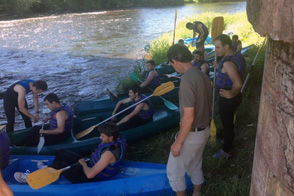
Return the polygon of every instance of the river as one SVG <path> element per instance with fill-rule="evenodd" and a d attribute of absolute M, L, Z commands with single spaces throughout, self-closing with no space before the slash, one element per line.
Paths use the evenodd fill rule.
<path fill-rule="evenodd" d="M 174 15 L 175 7 L 168 7 L 164 8 L 147 8 L 107 11 L 84 13 L 77 13 L 65 14 L 14 20 L 0 21 L 0 92 L 4 92 L 13 82 L 26 78 L 39 79 L 43 79 L 47 81 L 49 90 L 39 96 L 40 104 L 40 111 L 45 108 L 43 101 L 44 96 L 50 92 L 55 92 L 63 102 L 72 106 L 76 101 L 94 99 L 105 94 L 105 89 L 108 88 L 114 90 L 119 78 L 129 73 L 136 61 L 142 57 L 142 49 L 148 42 L 158 37 L 162 34 L 173 30 L 174 22 Z M 178 20 L 196 14 L 207 12 L 230 13 L 242 12 L 246 10 L 246 2 L 227 2 L 225 3 L 217 3 L 189 4 L 178 7 Z M 6 119 L 3 107 L 3 100 L 0 100 L 0 124 L 6 123 Z M 15 129 L 23 128 L 23 124 L 20 115 L 16 115 L 16 122 Z M 32 96 L 28 94 L 27 98 L 29 106 L 29 110 L 33 112 Z"/>

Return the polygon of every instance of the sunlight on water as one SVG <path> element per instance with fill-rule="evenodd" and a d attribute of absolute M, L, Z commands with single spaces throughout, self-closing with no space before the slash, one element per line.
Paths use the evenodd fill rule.
<path fill-rule="evenodd" d="M 114 90 L 118 78 L 124 75 L 128 74 L 133 65 L 135 60 L 142 57 L 140 51 L 148 42 L 173 29 L 175 7 L 170 7 L 166 8 L 148 8 L 82 13 L 66 14 L 5 21 L 0 21 L 0 92 L 4 91 L 15 81 L 27 78 L 39 79 L 43 79 L 47 81 L 49 86 L 49 92 L 54 92 L 58 94 L 63 102 L 73 105 L 76 101 L 95 98 L 105 94 L 105 87 Z M 198 13 L 205 12 L 228 12 L 232 13 L 246 10 L 246 2 L 239 2 L 237 3 L 193 4 L 189 4 L 185 6 L 178 7 L 178 19 Z M 0 124 L 6 121 L 3 109 L 3 100 L 0 100 Z M 47 92 L 40 95 L 40 110 L 45 108 L 43 101 L 44 96 Z M 27 96 L 30 109 L 33 109 L 32 99 L 32 95 Z M 22 127 L 21 120 L 17 114 L 17 126 Z"/>

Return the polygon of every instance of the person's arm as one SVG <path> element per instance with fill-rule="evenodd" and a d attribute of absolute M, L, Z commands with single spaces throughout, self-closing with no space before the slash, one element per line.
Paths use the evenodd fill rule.
<path fill-rule="evenodd" d="M 205 63 L 201 65 L 201 71 L 206 74 L 207 74 L 209 67 L 210 66 L 206 63 Z"/>
<path fill-rule="evenodd" d="M 83 169 L 84 172 L 88 179 L 92 179 L 93 178 L 109 165 L 111 163 L 115 162 L 116 160 L 114 154 L 109 151 L 107 151 L 103 153 L 100 160 L 91 168 L 89 167 L 84 159 L 80 159 L 79 162 L 82 165 Z"/>
<path fill-rule="evenodd" d="M 236 51 L 237 53 L 241 53 L 242 47 L 242 43 L 240 41 L 239 44 L 237 46 L 237 50 Z"/>
<path fill-rule="evenodd" d="M 154 70 L 150 72 L 149 72 L 148 76 L 146 80 L 140 84 L 141 89 L 142 88 L 146 86 L 158 75 L 156 71 Z"/>
<path fill-rule="evenodd" d="M 127 99 L 120 100 L 115 107 L 112 113 L 112 115 L 114 115 L 118 112 L 117 111 L 121 104 L 126 104 L 132 101 L 131 100 L 130 98 L 125 98 Z"/>
<path fill-rule="evenodd" d="M 12 196 L 14 195 L 10 188 L 9 187 L 3 179 L 1 172 L 1 169 L 0 171 L 0 195 L 3 196 Z"/>
<path fill-rule="evenodd" d="M 198 42 L 203 39 L 204 33 L 205 35 L 202 24 L 199 24 L 197 27 L 197 28 L 200 32 L 199 38 L 197 39 L 197 43 Z"/>
<path fill-rule="evenodd" d="M 54 134 L 54 135 L 63 133 L 65 130 L 65 122 L 68 117 L 68 114 L 64 111 L 59 111 L 56 115 L 57 124 L 57 128 L 56 128 L 52 130 L 47 130 L 41 129 L 39 133 L 42 134 Z"/>
<path fill-rule="evenodd" d="M 237 70 L 237 66 L 233 63 L 229 61 L 228 61 L 224 63 L 222 70 L 222 72 L 227 74 L 232 81 L 233 83 L 232 89 L 230 90 L 228 90 L 220 89 L 219 93 L 221 97 L 224 97 L 229 99 L 235 97 L 240 92 L 242 87 L 242 83 L 241 79 Z"/>
<path fill-rule="evenodd" d="M 18 94 L 18 102 L 19 110 L 24 114 L 29 117 L 33 119 L 34 122 L 37 122 L 39 120 L 37 116 L 32 115 L 25 106 L 25 101 L 26 91 L 22 86 L 18 85 L 17 84 L 14 88 L 14 89 Z"/>
<path fill-rule="evenodd" d="M 33 93 L 33 101 L 36 114 L 36 117 L 39 121 L 39 110 L 38 106 L 39 106 L 38 94 L 37 93 Z"/>
<path fill-rule="evenodd" d="M 124 123 L 128 121 L 133 117 L 139 113 L 143 108 L 144 107 L 144 103 L 140 103 L 140 105 L 139 103 L 131 113 L 127 115 L 117 123 L 117 126 Z"/>
<path fill-rule="evenodd" d="M 192 124 L 194 120 L 194 107 L 185 107 L 184 109 L 184 113 L 180 126 L 180 130 L 178 133 L 177 139 L 175 141 L 172 145 L 171 148 L 171 152 L 174 157 L 180 156 L 180 151 L 184 142 L 192 127 Z"/>

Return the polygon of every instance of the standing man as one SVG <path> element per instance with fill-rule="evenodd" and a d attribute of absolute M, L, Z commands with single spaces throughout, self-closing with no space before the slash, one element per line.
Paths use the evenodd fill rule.
<path fill-rule="evenodd" d="M 196 21 L 193 23 L 190 22 L 186 23 L 186 28 L 190 30 L 193 30 L 193 36 L 192 45 L 194 44 L 194 40 L 196 36 L 196 33 L 198 33 L 198 35 L 196 43 L 196 49 L 202 52 L 204 57 L 206 61 L 208 57 L 208 55 L 204 48 L 204 44 L 208 36 L 209 32 L 209 31 L 206 25 L 199 21 Z"/>
<path fill-rule="evenodd" d="M 212 157 L 216 158 L 226 158 L 231 156 L 231 152 L 233 148 L 234 134 L 234 115 L 242 100 L 241 87 L 242 89 L 242 78 L 244 74 L 246 66 L 246 62 L 243 56 L 235 53 L 231 48 L 232 42 L 228 35 L 222 34 L 217 37 L 214 42 L 215 46 L 215 50 L 218 56 L 222 58 L 219 63 L 214 62 L 214 66 L 218 69 L 217 73 L 216 84 L 217 89 L 219 93 L 218 106 L 219 104 L 219 112 L 223 127 L 224 131 L 224 143 L 222 149 Z"/>
<path fill-rule="evenodd" d="M 177 194 L 177 196 L 182 196 L 186 195 L 185 173 L 187 173 L 190 177 L 194 187 L 193 196 L 200 196 L 201 185 L 204 183 L 204 179 L 202 169 L 202 155 L 210 133 L 209 125 L 212 100 L 212 91 L 210 82 L 208 77 L 191 63 L 192 59 L 192 55 L 188 48 L 177 44 L 170 47 L 167 54 L 168 59 L 170 63 L 176 71 L 182 74 L 179 93 L 179 99 L 181 120 L 180 129 L 173 144 L 172 144 L 167 166 L 167 174 L 171 187 Z"/>
<path fill-rule="evenodd" d="M 34 123 L 39 121 L 38 98 L 38 94 L 47 90 L 47 84 L 44 80 L 39 80 L 35 81 L 31 79 L 27 79 L 29 80 L 23 80 L 15 83 L 9 87 L 6 91 L 4 95 L 4 108 L 8 123 L 7 124 L 6 131 L 9 132 L 14 130 L 15 116 L 15 107 L 19 111 L 25 123 L 25 128 L 32 127 L 31 117 L 32 118 Z M 34 115 L 29 112 L 27 102 L 25 98 L 26 96 L 29 92 L 32 92 L 33 96 L 33 100 L 35 111 L 36 114 Z"/>
<path fill-rule="evenodd" d="M 125 130 L 129 128 L 134 127 L 140 126 L 149 122 L 152 121 L 154 112 L 153 105 L 149 98 L 136 106 L 132 108 L 135 108 L 130 113 L 123 117 L 120 121 L 115 124 L 119 126 L 121 130 Z M 147 97 L 143 94 L 141 94 L 141 87 L 138 85 L 134 85 L 129 88 L 129 98 L 124 99 L 118 102 L 112 114 L 113 115 L 117 114 L 116 113 L 121 111 L 126 108 L 126 104 L 129 103 L 135 104 L 140 101 Z M 116 121 L 116 118 L 112 119 Z"/>
<path fill-rule="evenodd" d="M 45 144 L 43 145 L 51 145 L 61 143 L 69 138 L 71 129 L 72 129 L 74 116 L 72 109 L 68 105 L 64 104 L 62 105 L 57 95 L 53 93 L 49 93 L 44 99 L 44 102 L 51 111 L 51 117 L 42 120 L 46 121 L 50 120 L 49 125 L 42 129 L 41 126 L 34 126 L 29 133 L 19 145 L 30 146 L 36 146 L 39 142 L 40 134 L 44 134 Z"/>
<path fill-rule="evenodd" d="M 140 85 L 140 86 L 142 89 L 141 93 L 142 92 L 150 92 L 151 90 L 155 90 L 161 84 L 160 81 L 160 77 L 159 73 L 155 70 L 155 62 L 153 60 L 149 60 L 146 62 L 147 72 L 144 80 Z"/>
<path fill-rule="evenodd" d="M 197 67 L 200 70 L 204 73 L 208 75 L 209 75 L 209 66 L 206 60 L 205 61 L 202 55 L 202 52 L 197 50 L 196 50 L 194 51 L 193 52 L 193 58 L 194 58 L 192 62 L 193 66 Z"/>

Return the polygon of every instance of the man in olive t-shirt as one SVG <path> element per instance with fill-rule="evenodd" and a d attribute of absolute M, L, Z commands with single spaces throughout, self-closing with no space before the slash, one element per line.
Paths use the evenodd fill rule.
<path fill-rule="evenodd" d="M 179 94 L 179 98 L 181 119 L 180 129 L 174 143 L 172 144 L 167 166 L 167 175 L 171 186 L 178 196 L 182 195 L 186 195 L 185 175 L 186 171 L 190 177 L 193 184 L 193 196 L 200 196 L 201 185 L 204 183 L 204 179 L 202 169 L 202 156 L 204 148 L 209 136 L 210 130 L 208 126 L 209 124 L 212 99 L 212 89 L 208 77 L 196 67 L 193 67 L 191 62 L 192 58 L 191 52 L 186 47 L 176 44 L 169 48 L 167 55 L 170 63 L 176 71 L 182 74 Z"/>

